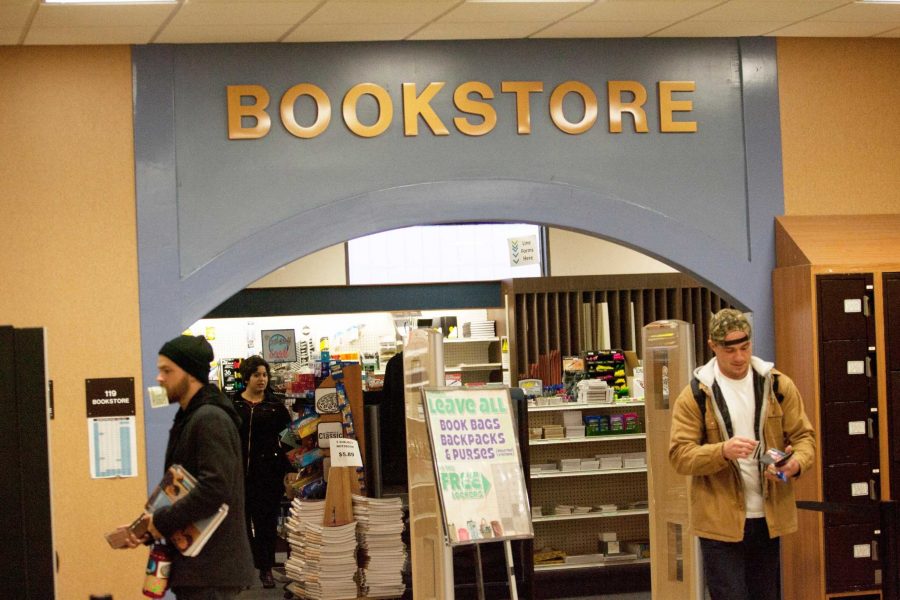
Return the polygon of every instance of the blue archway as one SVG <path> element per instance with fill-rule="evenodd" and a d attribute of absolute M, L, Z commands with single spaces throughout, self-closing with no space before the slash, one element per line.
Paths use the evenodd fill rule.
<path fill-rule="evenodd" d="M 341 197 L 313 197 L 292 205 L 288 195 L 281 218 L 259 229 L 224 233 L 222 249 L 185 269 L 184 252 L 188 232 L 178 230 L 188 202 L 183 182 L 197 176 L 178 159 L 176 84 L 178 63 L 171 48 L 135 49 L 135 140 L 142 362 L 145 385 L 154 380 L 156 353 L 161 344 L 259 277 L 302 256 L 349 239 L 399 227 L 434 223 L 525 221 L 581 231 L 633 247 L 698 278 L 755 314 L 757 353 L 771 357 L 773 349 L 771 271 L 774 266 L 774 217 L 783 213 L 780 138 L 774 42 L 765 38 L 736 42 L 741 61 L 741 90 L 740 115 L 742 138 L 736 142 L 743 155 L 743 198 L 737 198 L 745 226 L 737 227 L 746 238 L 736 240 L 714 229 L 716 205 L 706 207 L 712 218 L 684 220 L 679 212 L 677 193 L 667 211 L 659 209 L 659 199 L 644 196 L 639 182 L 618 187 L 628 193 L 611 194 L 608 186 L 561 183 L 551 176 L 531 181 L 524 177 L 413 178 L 399 168 L 393 184 Z M 145 401 L 145 425 L 149 473 L 159 473 L 171 412 L 151 410 Z M 190 199 L 213 211 L 217 198 L 205 197 L 201 181 L 199 195 Z M 494 156 L 497 172 L 510 172 L 512 156 Z M 704 175 L 697 165 L 693 177 L 702 179 Z"/>

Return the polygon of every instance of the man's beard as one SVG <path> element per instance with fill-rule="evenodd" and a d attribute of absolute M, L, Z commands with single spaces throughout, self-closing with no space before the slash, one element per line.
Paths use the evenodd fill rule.
<path fill-rule="evenodd" d="M 189 383 L 188 378 L 185 374 L 171 389 L 166 388 L 167 395 L 170 404 L 177 403 L 186 398 L 189 388 Z"/>

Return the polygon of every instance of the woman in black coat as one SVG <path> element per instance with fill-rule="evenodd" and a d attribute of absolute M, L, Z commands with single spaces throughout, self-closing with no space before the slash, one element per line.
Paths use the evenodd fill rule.
<path fill-rule="evenodd" d="M 290 424 L 290 415 L 283 402 L 277 398 L 269 386 L 270 366 L 262 357 L 254 355 L 243 360 L 240 366 L 240 373 L 246 385 L 245 389 L 234 394 L 232 399 L 235 407 L 242 420 L 240 434 L 243 451 L 245 483 L 245 509 L 247 528 L 255 565 L 265 588 L 273 588 L 275 584 L 271 570 L 274 565 L 277 536 L 277 523 L 281 500 L 284 493 L 283 476 L 290 467 L 280 444 L 280 433 Z"/>

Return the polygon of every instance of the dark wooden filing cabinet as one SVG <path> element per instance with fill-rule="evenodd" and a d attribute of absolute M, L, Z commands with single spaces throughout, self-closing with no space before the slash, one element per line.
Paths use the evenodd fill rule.
<path fill-rule="evenodd" d="M 805 407 L 818 435 L 817 464 L 794 483 L 799 501 L 807 510 L 799 510 L 799 533 L 783 538 L 783 598 L 794 600 L 817 600 L 846 597 L 891 600 L 896 599 L 897 540 L 888 535 L 896 523 L 885 523 L 892 497 L 900 496 L 900 287 L 900 215 L 826 217 L 778 217 L 776 224 L 777 269 L 772 273 L 776 335 L 776 366 L 793 378 L 804 398 Z"/>

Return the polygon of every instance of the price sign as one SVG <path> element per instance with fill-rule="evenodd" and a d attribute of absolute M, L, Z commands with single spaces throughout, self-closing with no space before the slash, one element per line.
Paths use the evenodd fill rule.
<path fill-rule="evenodd" d="M 362 467 L 363 465 L 357 441 L 349 438 L 331 438 L 330 456 L 332 467 Z"/>

